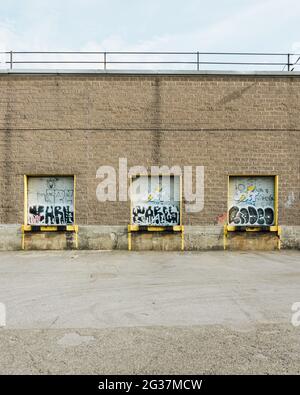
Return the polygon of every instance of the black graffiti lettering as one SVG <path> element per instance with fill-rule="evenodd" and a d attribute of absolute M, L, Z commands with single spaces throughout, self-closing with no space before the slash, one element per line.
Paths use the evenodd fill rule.
<path fill-rule="evenodd" d="M 74 220 L 74 213 L 71 206 L 44 206 L 41 205 L 37 206 L 29 206 L 29 224 L 44 225 L 62 225 L 73 224 Z"/>
<path fill-rule="evenodd" d="M 153 222 L 158 225 L 162 223 L 161 218 L 160 212 L 159 214 L 155 216 L 152 222 Z"/>
<path fill-rule="evenodd" d="M 171 216 L 171 220 L 174 224 L 178 223 L 176 222 L 179 221 L 179 213 L 177 210 L 176 212 L 172 211 L 172 210 L 171 206 L 169 209 Z"/>
<path fill-rule="evenodd" d="M 229 222 L 232 223 L 239 224 L 240 222 L 240 218 L 238 214 L 239 212 L 239 208 L 236 206 L 234 206 L 230 208 L 229 213 Z"/>
<path fill-rule="evenodd" d="M 145 208 L 143 207 L 138 206 L 133 208 L 133 223 L 138 223 L 143 220 L 141 219 L 144 214 L 145 216 Z"/>
<path fill-rule="evenodd" d="M 270 208 L 266 208 L 265 211 L 265 220 L 267 225 L 272 225 L 274 220 L 274 213 L 272 209 Z"/>
<path fill-rule="evenodd" d="M 249 214 L 247 209 L 246 208 L 242 208 L 241 210 L 240 208 L 240 215 L 241 223 L 244 224 L 248 223 L 249 221 Z"/>
<path fill-rule="evenodd" d="M 29 213 L 32 219 L 32 223 L 34 223 L 43 222 L 45 217 L 44 218 L 43 212 L 44 214 L 44 206 L 38 205 L 40 206 L 30 206 L 29 209 Z"/>
<path fill-rule="evenodd" d="M 264 212 L 262 208 L 258 208 L 257 211 L 258 215 L 258 219 L 257 222 L 259 225 L 263 225 L 264 223 Z"/>
<path fill-rule="evenodd" d="M 45 224 L 47 225 L 51 224 L 50 225 L 54 224 L 54 219 L 55 219 L 53 211 L 54 211 L 52 206 L 47 206 L 46 209 L 45 220 Z"/>
<path fill-rule="evenodd" d="M 255 224 L 258 218 L 257 212 L 255 208 L 251 206 L 248 207 L 249 213 L 249 221 L 251 225 Z"/>
<path fill-rule="evenodd" d="M 145 217 L 147 219 L 152 218 L 153 216 L 153 211 L 151 207 L 150 207 L 146 210 Z"/>
<path fill-rule="evenodd" d="M 56 206 L 54 210 L 55 214 L 55 222 L 56 224 L 60 224 L 65 223 L 64 215 L 62 209 L 62 207 L 60 206 Z"/>
<path fill-rule="evenodd" d="M 266 209 L 261 208 L 257 208 L 257 209 L 253 206 L 244 207 L 240 208 L 237 206 L 232 206 L 229 211 L 229 223 L 237 225 L 272 225 L 274 221 L 274 213 L 273 208 L 269 207 L 265 208 Z"/>
<path fill-rule="evenodd" d="M 161 210 L 159 206 L 155 206 L 154 209 L 154 216 L 156 216 L 160 214 Z"/>
<path fill-rule="evenodd" d="M 145 225 L 172 225 L 179 224 L 180 215 L 179 214 L 179 210 L 177 206 L 161 205 L 153 205 L 146 208 L 142 206 L 137 206 L 133 208 L 132 213 L 132 220 L 134 224 Z"/>
<path fill-rule="evenodd" d="M 69 206 L 64 206 L 63 209 L 64 216 L 64 220 L 66 224 L 72 224 L 74 221 L 74 215 L 73 211 L 71 211 Z"/>

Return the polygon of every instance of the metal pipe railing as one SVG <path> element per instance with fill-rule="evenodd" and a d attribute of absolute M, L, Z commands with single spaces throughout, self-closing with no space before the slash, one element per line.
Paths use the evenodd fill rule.
<path fill-rule="evenodd" d="M 86 51 L 82 52 L 76 51 L 6 51 L 0 52 L 5 58 L 4 64 L 8 66 L 11 71 L 19 65 L 37 65 L 58 64 L 75 65 L 82 64 L 91 65 L 98 64 L 103 70 L 107 70 L 109 65 L 156 65 L 179 65 L 194 66 L 198 72 L 202 65 L 211 66 L 247 66 L 276 67 L 280 66 L 283 70 L 294 71 L 295 67 L 299 66 L 300 54 L 292 53 L 271 53 L 249 52 L 233 52 L 229 53 L 225 52 L 167 52 L 155 51 L 147 52 L 143 51 L 139 52 L 135 51 Z M 77 55 L 85 57 L 85 59 L 76 59 Z M 292 57 L 297 57 L 296 61 L 292 61 Z M 257 61 L 257 57 L 265 61 Z M 181 59 L 171 59 L 175 56 Z M 137 55 L 140 59 L 136 59 Z M 237 57 L 236 61 L 233 57 Z"/>

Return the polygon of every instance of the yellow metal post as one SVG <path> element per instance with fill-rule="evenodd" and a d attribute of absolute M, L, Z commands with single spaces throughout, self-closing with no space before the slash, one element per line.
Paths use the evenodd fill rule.
<path fill-rule="evenodd" d="M 227 247 L 227 238 L 229 223 L 229 197 L 230 191 L 229 193 L 230 185 L 230 177 L 228 174 L 227 179 L 227 214 L 226 213 L 227 222 L 224 226 L 223 233 L 223 247 L 225 251 Z"/>
<path fill-rule="evenodd" d="M 22 245 L 21 247 L 23 251 L 25 248 L 25 227 L 27 226 L 28 222 L 28 180 L 27 175 L 24 175 L 23 179 L 24 185 L 24 226 L 22 226 Z"/>
<path fill-rule="evenodd" d="M 129 224 L 128 229 L 128 251 L 131 251 L 132 249 L 132 244 L 131 233 L 131 229 Z"/>
<path fill-rule="evenodd" d="M 281 228 L 282 227 L 278 226 L 278 230 L 277 232 L 278 238 L 278 242 L 277 247 L 278 245 L 278 250 L 282 249 L 281 248 Z"/>
<path fill-rule="evenodd" d="M 274 202 L 275 208 L 274 206 L 275 212 L 275 225 L 278 226 L 278 175 L 276 175 L 275 178 L 275 183 L 274 187 L 275 191 Z"/>
<path fill-rule="evenodd" d="M 24 175 L 24 225 L 28 225 L 28 180 L 27 175 Z"/>
<path fill-rule="evenodd" d="M 75 236 L 75 248 L 78 249 L 78 226 L 76 224 L 76 185 L 77 181 L 75 173 L 74 175 L 74 190 L 73 197 L 74 215 L 73 222 L 74 226 Z"/>
<path fill-rule="evenodd" d="M 184 251 L 184 245 L 185 247 L 184 242 L 184 227 L 182 224 L 181 229 L 181 251 Z"/>
<path fill-rule="evenodd" d="M 76 174 L 75 176 L 74 174 L 73 179 L 74 184 L 73 189 L 74 189 L 73 196 L 73 200 L 74 212 L 74 216 L 73 220 L 74 226 L 76 223 L 76 180 L 77 182 L 76 178 Z"/>

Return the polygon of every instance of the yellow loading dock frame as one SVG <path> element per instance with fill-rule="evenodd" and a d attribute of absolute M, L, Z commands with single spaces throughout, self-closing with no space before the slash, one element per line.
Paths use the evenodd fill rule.
<path fill-rule="evenodd" d="M 140 232 L 144 231 L 149 232 L 164 232 L 169 231 L 170 227 L 172 232 L 181 232 L 181 251 L 185 250 L 184 249 L 184 227 L 182 224 L 182 175 L 159 174 L 154 177 L 162 177 L 166 176 L 171 177 L 169 176 L 179 177 L 180 185 L 180 224 L 171 227 L 165 226 L 143 226 L 132 224 L 132 200 L 130 196 L 130 223 L 128 226 L 128 250 L 131 251 L 132 249 L 132 232 Z M 130 177 L 130 192 L 131 190 L 132 182 L 134 178 L 141 177 L 150 177 L 152 174 L 141 174 Z"/>
<path fill-rule="evenodd" d="M 251 178 L 256 177 L 274 177 L 274 221 L 275 225 L 258 227 L 259 226 L 245 226 L 243 231 L 250 232 L 260 232 L 264 230 L 268 230 L 270 232 L 275 232 L 278 237 L 278 241 L 277 246 L 279 250 L 281 247 L 281 238 L 280 240 L 281 232 L 281 228 L 278 224 L 278 175 L 270 174 L 256 174 L 252 175 L 246 174 L 243 175 L 239 174 L 230 174 L 227 178 L 227 223 L 224 227 L 224 235 L 223 239 L 224 249 L 225 251 L 227 247 L 227 238 L 228 232 L 233 232 L 238 231 L 242 228 L 238 226 L 227 225 L 229 224 L 229 185 L 230 177 L 247 177 Z"/>
<path fill-rule="evenodd" d="M 56 175 L 50 174 L 40 174 L 38 175 L 24 175 L 24 223 L 21 228 L 22 234 L 22 249 L 25 250 L 25 234 L 33 231 L 40 232 L 56 232 L 62 229 L 66 232 L 75 232 L 75 245 L 78 249 L 78 225 L 76 225 L 76 175 L 72 174 L 62 174 Z M 32 177 L 73 177 L 74 187 L 73 198 L 74 214 L 74 225 L 56 226 L 48 225 L 44 226 L 38 225 L 28 225 L 28 178 Z"/>

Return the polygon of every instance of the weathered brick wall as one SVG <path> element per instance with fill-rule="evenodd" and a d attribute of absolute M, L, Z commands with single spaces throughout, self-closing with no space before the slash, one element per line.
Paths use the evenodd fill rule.
<path fill-rule="evenodd" d="M 18 75 L 0 74 L 0 223 L 23 223 L 23 174 L 77 174 L 76 204 L 78 224 L 125 225 L 129 223 L 129 204 L 122 202 L 99 203 L 96 198 L 96 169 L 102 165 L 112 165 L 118 167 L 118 158 L 128 157 L 128 166 L 139 165 L 205 165 L 205 206 L 203 211 L 193 214 L 184 214 L 184 223 L 191 225 L 211 225 L 220 223 L 227 208 L 227 174 L 279 174 L 279 223 L 285 225 L 300 225 L 300 182 L 299 178 L 300 136 L 300 76 L 288 77 L 284 76 L 202 75 L 83 75 Z"/>

